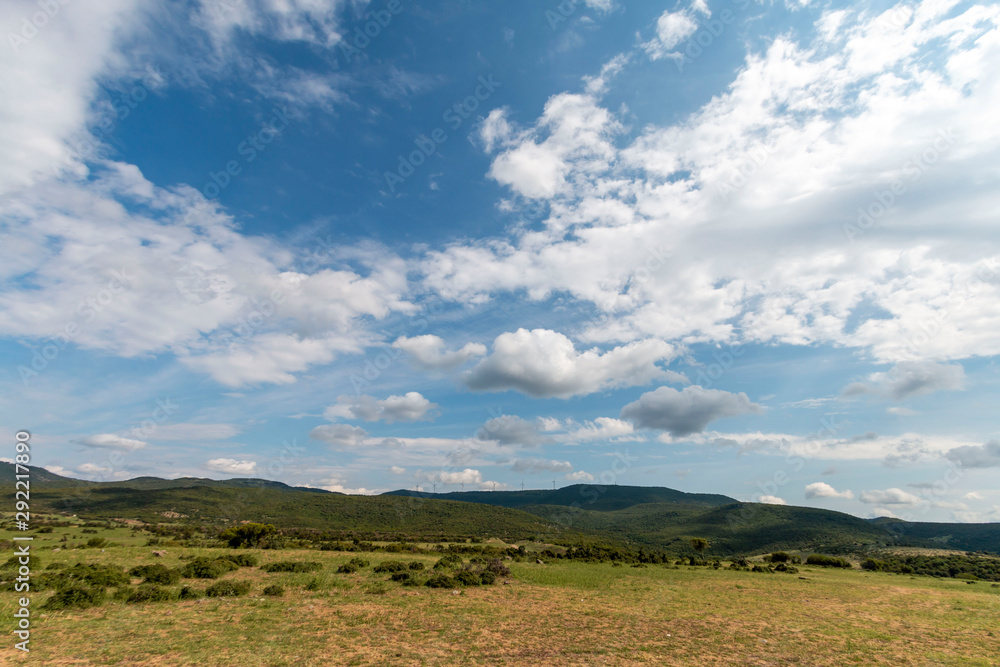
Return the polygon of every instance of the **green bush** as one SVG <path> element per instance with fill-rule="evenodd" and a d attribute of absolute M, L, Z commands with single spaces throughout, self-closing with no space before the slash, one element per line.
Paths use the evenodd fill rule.
<path fill-rule="evenodd" d="M 185 578 L 210 579 L 216 579 L 229 572 L 239 569 L 238 565 L 230 560 L 216 559 L 212 559 L 205 557 L 197 557 L 191 561 L 181 569 L 181 575 Z"/>
<path fill-rule="evenodd" d="M 871 558 L 869 558 L 861 563 L 861 569 L 869 571 L 881 571 L 885 565 L 882 562 Z"/>
<path fill-rule="evenodd" d="M 148 584 L 143 584 L 134 589 L 125 589 L 126 593 L 123 597 L 124 602 L 132 604 L 158 602 L 166 602 L 176 600 L 178 596 L 176 592 L 171 589 L 156 585 Z"/>
<path fill-rule="evenodd" d="M 399 561 L 386 561 L 377 565 L 373 569 L 374 572 L 379 573 L 392 573 L 401 572 L 407 570 L 408 566 L 405 562 Z"/>
<path fill-rule="evenodd" d="M 172 585 L 178 583 L 181 578 L 181 572 L 177 570 L 172 570 L 161 564 L 134 567 L 129 572 L 129 576 L 138 577 L 144 579 L 143 583 L 165 585 Z"/>
<path fill-rule="evenodd" d="M 130 585 L 130 579 L 122 570 L 110 566 L 79 563 L 69 567 L 50 572 L 46 571 L 39 575 L 36 586 L 39 590 L 51 588 L 57 590 L 80 585 L 104 588 Z"/>
<path fill-rule="evenodd" d="M 461 570 L 455 577 L 456 580 L 463 585 L 470 586 L 476 586 L 481 584 L 481 578 L 479 574 L 469 570 Z"/>
<path fill-rule="evenodd" d="M 799 570 L 795 567 L 782 562 L 774 567 L 774 571 L 778 572 L 782 572 L 792 574 L 797 573 Z"/>
<path fill-rule="evenodd" d="M 839 568 L 850 569 L 852 566 L 850 562 L 842 558 L 835 557 L 818 554 L 813 554 L 808 557 L 806 561 L 806 565 L 814 565 L 824 567 L 835 567 Z"/>
<path fill-rule="evenodd" d="M 437 561 L 433 567 L 435 570 L 446 569 L 452 569 L 462 565 L 463 561 L 462 557 L 459 554 L 451 553 L 444 556 Z"/>
<path fill-rule="evenodd" d="M 281 561 L 268 564 L 260 568 L 265 571 L 271 573 L 279 572 L 306 573 L 318 571 L 323 567 L 322 563 L 311 561 Z"/>
<path fill-rule="evenodd" d="M 769 556 L 769 561 L 775 563 L 787 563 L 791 561 L 791 557 L 788 553 L 784 552 L 774 552 Z"/>
<path fill-rule="evenodd" d="M 358 558 L 353 558 L 343 565 L 340 566 L 337 571 L 339 573 L 346 573 L 348 574 L 356 572 L 361 569 L 366 567 L 370 564 L 369 561 Z"/>
<path fill-rule="evenodd" d="M 481 583 L 484 585 L 493 585 L 497 579 L 497 575 L 487 569 L 480 574 Z"/>
<path fill-rule="evenodd" d="M 198 591 L 187 586 L 181 588 L 179 595 L 179 599 L 184 600 L 199 599 L 203 596 Z"/>
<path fill-rule="evenodd" d="M 427 581 L 425 585 L 432 588 L 452 588 L 456 587 L 456 582 L 449 576 L 442 574 L 434 575 Z"/>
<path fill-rule="evenodd" d="M 271 597 L 278 597 L 283 596 L 285 592 L 284 588 L 278 585 L 269 585 L 263 589 L 263 595 Z"/>
<path fill-rule="evenodd" d="M 206 589 L 206 595 L 209 597 L 235 597 L 244 595 L 249 592 L 250 586 L 249 582 L 220 581 L 213 584 Z"/>
<path fill-rule="evenodd" d="M 421 571 L 425 569 L 425 563 L 418 561 L 411 561 L 408 566 L 410 570 Z"/>
<path fill-rule="evenodd" d="M 69 608 L 82 609 L 101 605 L 105 601 L 106 593 L 104 588 L 73 585 L 58 590 L 41 608 L 48 610 L 57 610 Z"/>
<path fill-rule="evenodd" d="M 226 560 L 232 562 L 240 567 L 254 567 L 258 565 L 259 559 L 254 555 L 246 553 L 235 553 L 218 557 L 218 560 Z"/>
<path fill-rule="evenodd" d="M 89 539 L 86 543 L 86 548 L 103 548 L 109 545 L 109 543 L 107 539 L 99 537 L 94 537 Z"/>
<path fill-rule="evenodd" d="M 396 582 L 401 583 L 405 583 L 413 581 L 413 576 L 408 570 L 403 572 L 396 572 L 391 575 L 390 580 Z"/>
<path fill-rule="evenodd" d="M 249 523 L 230 528 L 219 535 L 219 539 L 225 541 L 232 548 L 246 547 L 259 548 L 278 548 L 280 544 L 280 537 L 275 526 L 271 524 Z"/>

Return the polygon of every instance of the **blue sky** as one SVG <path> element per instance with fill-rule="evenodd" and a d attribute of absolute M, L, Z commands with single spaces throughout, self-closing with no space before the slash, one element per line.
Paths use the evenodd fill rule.
<path fill-rule="evenodd" d="M 649 485 L 913 520 L 1000 521 L 997 355 L 1000 351 L 1000 235 L 996 232 L 1000 83 L 1000 9 L 994 4 L 944 1 L 912 3 L 568 0 L 563 2 L 252 0 L 84 4 L 17 0 L 0 7 L 0 266 L 0 428 L 9 443 L 20 428 L 33 432 L 35 462 L 61 474 L 91 479 L 254 476 L 350 493 L 420 489 L 537 488 L 587 482 Z"/>

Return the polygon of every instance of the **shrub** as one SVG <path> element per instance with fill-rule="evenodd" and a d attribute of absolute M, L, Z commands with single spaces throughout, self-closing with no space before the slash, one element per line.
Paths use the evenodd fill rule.
<path fill-rule="evenodd" d="M 400 583 L 404 583 L 409 582 L 413 580 L 413 576 L 408 570 L 403 572 L 396 572 L 391 575 L 390 580 L 396 582 Z"/>
<path fill-rule="evenodd" d="M 433 576 L 427 581 L 425 585 L 432 588 L 455 588 L 456 582 L 451 577 L 441 574 Z"/>
<path fill-rule="evenodd" d="M 165 602 L 177 599 L 177 594 L 171 589 L 156 585 L 145 585 L 145 584 L 133 589 L 125 589 L 124 601 L 131 604 L 157 602 Z"/>
<path fill-rule="evenodd" d="M 79 563 L 53 572 L 46 571 L 38 577 L 37 588 L 42 589 L 48 588 L 61 589 L 72 587 L 79 585 L 104 588 L 130 585 L 129 577 L 121 570 L 110 566 Z"/>
<path fill-rule="evenodd" d="M 842 558 L 828 556 L 820 554 L 813 554 L 808 557 L 806 561 L 806 565 L 815 565 L 823 567 L 833 567 L 849 569 L 853 566 L 850 563 L 850 562 Z"/>
<path fill-rule="evenodd" d="M 444 556 L 437 561 L 433 567 L 435 570 L 444 569 L 453 569 L 454 567 L 461 566 L 463 561 L 460 555 L 453 553 L 451 553 Z"/>
<path fill-rule="evenodd" d="M 509 576 L 511 573 L 510 569 L 498 558 L 494 558 L 487 561 L 486 570 L 497 576 Z"/>
<path fill-rule="evenodd" d="M 408 567 L 410 570 L 419 571 L 425 570 L 425 563 L 418 561 L 413 561 L 409 563 Z"/>
<path fill-rule="evenodd" d="M 262 567 L 263 570 L 270 573 L 280 572 L 303 573 L 315 572 L 322 569 L 322 563 L 311 561 L 281 561 L 268 564 Z"/>
<path fill-rule="evenodd" d="M 94 537 L 89 539 L 86 543 L 86 548 L 102 548 L 107 547 L 109 543 L 107 539 L 99 537 Z"/>
<path fill-rule="evenodd" d="M 209 586 L 206 590 L 207 597 L 235 597 L 243 595 L 249 592 L 250 584 L 246 582 L 221 581 Z"/>
<path fill-rule="evenodd" d="M 82 609 L 101 605 L 105 601 L 106 593 L 105 588 L 74 585 L 65 587 L 58 591 L 41 607 L 47 610 L 58 610 L 68 608 L 77 608 Z"/>
<path fill-rule="evenodd" d="M 861 569 L 871 571 L 879 571 L 883 569 L 884 565 L 882 562 L 871 558 L 869 558 L 861 563 Z"/>
<path fill-rule="evenodd" d="M 259 559 L 254 555 L 246 553 L 236 553 L 234 554 L 228 554 L 220 557 L 216 560 L 226 560 L 232 562 L 238 566 L 243 567 L 254 567 L 258 565 Z"/>
<path fill-rule="evenodd" d="M 230 560 L 210 559 L 206 557 L 197 557 L 188 563 L 181 571 L 182 577 L 187 578 L 210 579 L 216 579 L 227 573 L 239 568 L 240 567 Z"/>
<path fill-rule="evenodd" d="M 470 570 L 463 570 L 458 573 L 455 578 L 460 584 L 468 586 L 475 586 L 480 585 L 481 581 L 480 575 Z"/>
<path fill-rule="evenodd" d="M 789 554 L 785 552 L 775 552 L 770 555 L 770 562 L 777 563 L 785 563 L 790 562 L 791 558 Z"/>
<path fill-rule="evenodd" d="M 134 567 L 129 572 L 129 576 L 138 577 L 144 579 L 144 583 L 152 584 L 171 585 L 178 583 L 181 578 L 181 572 L 177 570 L 172 570 L 161 564 Z"/>
<path fill-rule="evenodd" d="M 179 595 L 179 599 L 184 600 L 195 599 L 199 599 L 203 596 L 198 591 L 187 586 L 181 588 Z"/>
<path fill-rule="evenodd" d="M 284 588 L 278 585 L 269 585 L 263 589 L 263 595 L 271 597 L 278 597 L 283 596 L 285 592 Z"/>
<path fill-rule="evenodd" d="M 793 574 L 799 572 L 798 568 L 795 567 L 782 562 L 774 567 L 774 571 L 788 573 Z"/>
<path fill-rule="evenodd" d="M 487 569 L 486 571 L 481 572 L 480 577 L 481 583 L 484 585 L 493 585 L 497 579 L 497 575 Z"/>
<path fill-rule="evenodd" d="M 408 569 L 408 565 L 401 561 L 386 561 L 372 568 L 375 573 L 395 573 L 404 571 Z"/>
<path fill-rule="evenodd" d="M 249 523 L 230 528 L 219 534 L 219 539 L 225 541 L 232 548 L 246 547 L 257 548 L 278 548 L 280 540 L 276 527 L 271 524 Z"/>
<path fill-rule="evenodd" d="M 340 566 L 337 571 L 339 573 L 346 573 L 348 574 L 356 572 L 360 569 L 367 567 L 370 563 L 366 560 L 359 558 L 353 558 L 343 565 Z"/>

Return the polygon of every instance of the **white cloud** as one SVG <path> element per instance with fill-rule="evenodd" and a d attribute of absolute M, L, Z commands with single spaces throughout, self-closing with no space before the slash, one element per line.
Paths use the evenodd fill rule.
<path fill-rule="evenodd" d="M 404 395 L 394 395 L 382 400 L 369 396 L 339 396 L 337 404 L 326 409 L 324 416 L 329 419 L 334 420 L 339 418 L 358 419 L 371 422 L 382 421 L 389 423 L 418 421 L 430 418 L 432 414 L 439 406 L 431 402 L 418 392 L 408 392 Z"/>
<path fill-rule="evenodd" d="M 668 10 L 661 14 L 657 21 L 655 38 L 643 44 L 643 49 L 648 53 L 651 60 L 656 60 L 666 57 L 678 57 L 682 55 L 674 51 L 675 47 L 686 39 L 697 30 L 698 24 L 690 12 L 686 11 L 672 12 Z"/>
<path fill-rule="evenodd" d="M 916 411 L 908 408 L 898 406 L 893 406 L 886 409 L 886 413 L 898 416 L 914 416 L 920 413 Z"/>
<path fill-rule="evenodd" d="M 982 495 L 976 492 L 969 492 L 963 496 L 964 499 L 971 500 L 978 500 L 980 501 L 986 499 Z"/>
<path fill-rule="evenodd" d="M 456 351 L 445 351 L 445 343 L 440 337 L 432 335 L 423 335 L 411 338 L 403 336 L 399 338 L 393 343 L 393 347 L 407 352 L 413 365 L 418 368 L 425 370 L 450 370 L 474 358 L 484 356 L 487 351 L 486 347 L 479 343 L 468 343 Z"/>
<path fill-rule="evenodd" d="M 805 498 L 827 498 L 854 499 L 854 494 L 851 490 L 838 491 L 832 486 L 826 483 L 820 482 L 808 484 L 805 488 Z"/>
<path fill-rule="evenodd" d="M 350 495 L 376 495 L 378 491 L 365 488 L 350 488 L 345 486 L 345 480 L 341 477 L 337 476 L 325 479 L 316 482 L 310 483 L 303 485 L 309 488 L 316 488 L 328 491 Z"/>
<path fill-rule="evenodd" d="M 310 438 L 321 441 L 336 447 L 357 447 L 366 444 L 367 433 L 363 428 L 342 424 L 321 425 L 310 431 Z"/>
<path fill-rule="evenodd" d="M 492 354 L 463 375 L 463 381 L 470 389 L 484 391 L 499 391 L 514 389 L 533 397 L 568 397 L 592 393 L 605 389 L 646 384 L 656 379 L 667 377 L 667 373 L 656 364 L 661 361 L 672 358 L 675 352 L 673 347 L 661 341 L 649 340 L 634 343 L 603 352 L 595 349 L 578 352 L 571 340 L 561 333 L 544 329 L 527 330 L 520 329 L 515 332 L 502 333 L 494 341 Z"/>
<path fill-rule="evenodd" d="M 942 364 L 931 362 L 910 361 L 901 362 L 885 373 L 872 373 L 867 382 L 848 385 L 843 392 L 846 397 L 871 393 L 880 394 L 896 401 L 911 397 L 924 395 L 939 391 L 964 389 L 965 376 L 964 369 L 960 364 Z M 903 414 L 901 411 L 894 414 Z"/>
<path fill-rule="evenodd" d="M 727 90 L 690 115 L 668 125 L 648 125 L 634 138 L 622 135 L 620 115 L 602 107 L 595 93 L 553 95 L 534 125 L 495 130 L 493 176 L 516 196 L 510 203 L 517 215 L 520 197 L 543 198 L 549 215 L 537 224 L 518 228 L 507 238 L 461 243 L 428 253 L 423 264 L 425 283 L 447 297 L 475 303 L 502 292 L 522 290 L 535 301 L 559 292 L 595 305 L 601 315 L 578 339 L 618 344 L 655 337 L 671 342 L 751 342 L 800 345 L 832 345 L 865 350 L 878 362 L 943 361 L 1000 354 L 1000 246 L 982 212 L 1000 207 L 992 166 L 1000 153 L 1000 127 L 990 121 L 1000 100 L 996 59 L 1000 13 L 991 5 L 964 6 L 944 19 L 945 5 L 922 3 L 915 19 L 888 34 L 878 28 L 876 15 L 847 11 L 834 30 L 803 39 L 779 35 L 763 51 L 750 53 Z M 859 217 L 897 179 L 907 190 L 859 237 L 848 235 Z M 775 258 L 773 238 L 782 238 L 782 257 Z M 919 161 L 930 154 L 933 166 Z"/>
<path fill-rule="evenodd" d="M 782 498 L 771 495 L 763 495 L 758 497 L 756 501 L 764 504 L 777 505 L 787 505 L 787 502 Z"/>
<path fill-rule="evenodd" d="M 481 472 L 474 469 L 467 468 L 460 471 L 446 471 L 444 470 L 431 472 L 421 471 L 417 473 L 417 478 L 430 483 L 445 484 L 478 484 L 483 482 L 483 478 Z"/>
<path fill-rule="evenodd" d="M 576 482 L 590 482 L 595 480 L 594 475 L 582 470 L 566 474 L 564 478 L 569 481 Z"/>
<path fill-rule="evenodd" d="M 568 434 L 570 439 L 574 441 L 585 441 L 609 439 L 632 435 L 634 431 L 634 425 L 630 422 L 618 419 L 603 417 L 598 417 L 594 421 L 586 423 Z"/>
<path fill-rule="evenodd" d="M 860 495 L 860 500 L 865 503 L 873 504 L 896 505 L 915 505 L 924 502 L 920 497 L 897 488 L 892 488 L 885 490 L 878 490 L 862 492 Z"/>
<path fill-rule="evenodd" d="M 83 439 L 78 442 L 89 447 L 115 449 L 125 451 L 135 451 L 146 447 L 148 443 L 139 439 L 128 438 L 113 434 L 97 434 Z"/>
<path fill-rule="evenodd" d="M 569 472 L 573 470 L 573 465 L 568 461 L 549 460 L 539 459 L 518 459 L 513 464 L 511 469 L 515 472 L 540 473 L 545 472 L 553 472 L 557 473 L 564 472 Z"/>
<path fill-rule="evenodd" d="M 892 518 L 897 519 L 899 518 L 895 513 L 890 510 L 886 508 L 876 508 L 872 511 L 871 516 L 873 518 Z"/>
<path fill-rule="evenodd" d="M 392 466 L 390 469 L 391 474 L 396 475 L 401 475 L 405 473 L 406 469 L 402 467 L 398 466 Z"/>
<path fill-rule="evenodd" d="M 205 467 L 210 470 L 229 474 L 250 475 L 257 472 L 257 462 L 250 460 L 239 460 L 228 458 L 217 458 L 206 462 Z"/>
<path fill-rule="evenodd" d="M 736 394 L 714 389 L 705 389 L 699 386 L 689 386 L 680 391 L 665 386 L 644 394 L 637 400 L 622 408 L 621 417 L 639 427 L 665 431 L 673 437 L 684 437 L 703 431 L 708 424 L 719 419 L 747 414 L 760 414 L 763 408 L 751 402 L 745 393 Z"/>

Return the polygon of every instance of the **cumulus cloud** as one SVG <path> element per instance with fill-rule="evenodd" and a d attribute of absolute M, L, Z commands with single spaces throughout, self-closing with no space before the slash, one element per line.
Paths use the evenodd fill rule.
<path fill-rule="evenodd" d="M 570 339 L 561 333 L 544 329 L 527 330 L 521 328 L 515 332 L 503 333 L 495 339 L 492 354 L 463 375 L 464 384 L 473 390 L 486 391 L 501 391 L 513 389 L 534 397 L 568 397 L 593 393 L 605 389 L 641 385 L 666 376 L 666 372 L 657 366 L 658 362 L 672 358 L 675 352 L 673 347 L 661 341 L 649 340 L 633 343 L 604 352 L 595 349 L 578 352 Z"/>
<path fill-rule="evenodd" d="M 335 420 L 339 418 L 358 419 L 371 422 L 384 421 L 388 423 L 420 421 L 431 417 L 433 411 L 440 407 L 417 392 L 409 392 L 404 395 L 394 395 L 382 400 L 369 396 L 340 396 L 336 405 L 327 408 L 324 415 L 328 419 Z"/>
<path fill-rule="evenodd" d="M 662 387 L 644 394 L 638 400 L 622 407 L 621 418 L 630 421 L 638 427 L 665 431 L 673 437 L 685 437 L 703 431 L 708 424 L 719 419 L 747 414 L 758 414 L 762 412 L 762 407 L 751 402 L 745 393 L 735 394 L 720 390 L 708 389 L 698 386 L 689 386 L 680 391 L 669 387 Z"/>
<path fill-rule="evenodd" d="M 651 60 L 656 60 L 666 57 L 675 58 L 683 56 L 678 52 L 674 51 L 675 47 L 686 39 L 697 30 L 698 24 L 691 12 L 686 11 L 672 12 L 668 10 L 661 14 L 657 21 L 655 38 L 641 45 L 648 54 Z"/>
<path fill-rule="evenodd" d="M 946 458 L 963 467 L 972 468 L 983 468 L 1000 467 L 1000 440 L 994 440 L 979 446 L 965 446 L 954 448 L 945 454 Z"/>
<path fill-rule="evenodd" d="M 479 430 L 476 437 L 482 441 L 494 441 L 501 445 L 513 445 L 531 447 L 551 441 L 550 437 L 540 434 L 544 423 L 539 420 L 529 421 L 514 415 L 503 415 L 487 421 Z"/>
<path fill-rule="evenodd" d="M 437 371 L 450 370 L 472 359 L 486 355 L 487 350 L 486 346 L 479 343 L 468 343 L 459 349 L 451 351 L 445 348 L 446 344 L 444 340 L 434 335 L 423 335 L 410 338 L 404 336 L 394 340 L 393 347 L 404 351 L 409 355 L 410 361 L 414 366 L 420 369 Z"/>
<path fill-rule="evenodd" d="M 986 499 L 982 495 L 976 492 L 969 492 L 963 496 L 964 499 L 971 500 L 978 500 L 980 501 Z"/>
<path fill-rule="evenodd" d="M 920 497 L 897 488 L 892 488 L 885 490 L 878 490 L 862 492 L 860 495 L 860 500 L 865 503 L 872 504 L 897 505 L 915 505 L 924 502 Z"/>
<path fill-rule="evenodd" d="M 406 469 L 402 467 L 398 466 L 392 466 L 390 469 L 391 474 L 396 475 L 400 475 L 405 473 Z"/>
<path fill-rule="evenodd" d="M 854 494 L 851 490 L 838 491 L 832 486 L 823 482 L 817 482 L 805 486 L 805 498 L 827 498 L 854 499 Z"/>
<path fill-rule="evenodd" d="M 943 364 L 926 361 L 900 362 L 887 372 L 873 373 L 866 382 L 853 383 L 844 388 L 842 394 L 849 397 L 866 394 L 878 394 L 897 401 L 910 397 L 924 395 L 943 390 L 960 390 L 964 388 L 965 377 L 964 368 L 958 364 Z M 916 413 L 900 410 L 892 414 L 904 415 Z"/>
<path fill-rule="evenodd" d="M 634 425 L 630 422 L 618 419 L 603 417 L 598 417 L 594 421 L 586 423 L 568 434 L 570 439 L 576 441 L 585 441 L 609 439 L 630 435 L 634 433 Z"/>
<path fill-rule="evenodd" d="M 135 451 L 146 447 L 148 443 L 144 441 L 112 434 L 97 434 L 80 440 L 79 443 L 88 447 L 114 449 L 125 451 Z"/>
<path fill-rule="evenodd" d="M 573 465 L 567 461 L 536 459 L 518 459 L 514 463 L 511 468 L 515 472 L 539 473 L 544 472 L 553 472 L 557 473 L 564 472 L 569 472 L 573 470 Z"/>
<path fill-rule="evenodd" d="M 594 475 L 582 470 L 566 474 L 564 478 L 569 481 L 576 482 L 590 482 L 595 480 Z"/>
<path fill-rule="evenodd" d="M 210 460 L 205 463 L 205 468 L 213 471 L 231 474 L 246 475 L 254 474 L 257 470 L 257 462 L 250 460 L 239 460 L 228 458 L 219 458 Z"/>
<path fill-rule="evenodd" d="M 764 504 L 779 505 L 787 505 L 787 502 L 783 499 L 779 497 L 771 495 L 762 495 L 756 501 Z"/>
<path fill-rule="evenodd" d="M 355 447 L 364 445 L 368 434 L 363 428 L 344 424 L 319 425 L 310 432 L 310 438 L 327 443 L 336 447 Z"/>
<path fill-rule="evenodd" d="M 340 493 L 350 495 L 375 495 L 377 491 L 361 487 L 359 488 L 350 488 L 345 485 L 346 481 L 342 477 L 336 476 L 303 485 L 309 488 L 317 488 L 336 493 Z"/>

